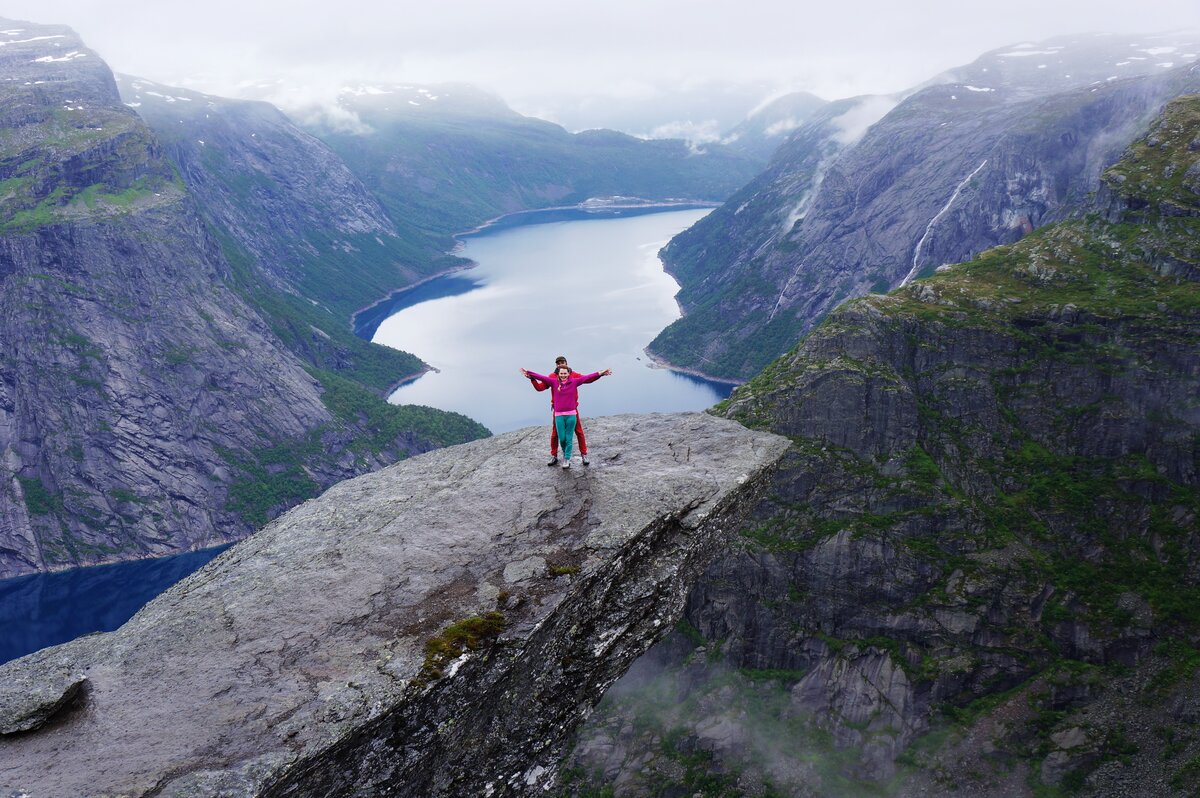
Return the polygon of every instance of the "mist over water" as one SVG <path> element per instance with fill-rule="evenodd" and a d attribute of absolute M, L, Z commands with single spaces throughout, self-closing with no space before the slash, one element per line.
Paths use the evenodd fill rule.
<path fill-rule="evenodd" d="M 556 355 L 566 354 L 573 368 L 584 373 L 611 368 L 615 374 L 580 389 L 582 417 L 634 412 L 701 410 L 727 396 L 730 387 L 652 367 L 643 351 L 648 342 L 680 315 L 674 296 L 679 286 L 663 269 L 656 253 L 675 235 L 709 213 L 708 209 L 666 212 L 614 219 L 591 219 L 527 225 L 468 238 L 461 254 L 480 265 L 454 279 L 469 278 L 477 286 L 461 294 L 420 301 L 402 309 L 379 325 L 373 341 L 412 352 L 438 370 L 398 389 L 391 398 L 392 403 L 421 404 L 464 413 L 498 433 L 532 425 L 549 425 L 549 396 L 535 392 L 518 371 L 522 367 L 544 374 L 552 370 Z"/>

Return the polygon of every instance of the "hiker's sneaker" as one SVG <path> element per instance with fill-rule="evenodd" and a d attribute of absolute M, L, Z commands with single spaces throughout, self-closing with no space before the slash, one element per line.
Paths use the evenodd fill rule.
<path fill-rule="evenodd" d="M 561 467 L 564 469 L 568 469 L 571 467 L 570 460 L 563 460 Z"/>
<path fill-rule="evenodd" d="M 553 457 L 546 465 L 552 467 L 559 464 L 559 461 L 557 457 Z"/>

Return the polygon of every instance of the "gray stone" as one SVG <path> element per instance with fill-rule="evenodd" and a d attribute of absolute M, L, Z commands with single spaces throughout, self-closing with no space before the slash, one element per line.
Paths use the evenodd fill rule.
<path fill-rule="evenodd" d="M 92 636 L 0 666 L 2 684 L 59 685 L 62 672 L 86 673 L 89 683 L 85 707 L 60 714 L 52 729 L 0 739 L 3 790 L 26 790 L 32 795 L 494 796 L 539 794 L 552 780 L 566 738 L 602 693 L 681 614 L 690 582 L 717 554 L 788 445 L 785 439 L 701 414 L 597 417 L 588 431 L 597 441 L 637 441 L 626 449 L 613 445 L 586 470 L 564 472 L 541 465 L 544 429 L 530 429 L 427 454 L 337 486 L 291 511 L 159 597 L 116 632 Z M 447 658 L 433 674 L 426 660 L 426 644 L 454 622 L 495 612 L 505 591 L 504 630 L 495 641 Z M 537 560 L 580 562 L 580 572 L 567 580 L 522 567 L 523 581 L 510 585 L 512 565 Z"/>
<path fill-rule="evenodd" d="M 86 677 L 79 675 L 67 662 L 50 663 L 40 671 L 15 673 L 0 684 L 0 735 L 6 735 L 38 729 L 78 696 L 86 681 Z"/>

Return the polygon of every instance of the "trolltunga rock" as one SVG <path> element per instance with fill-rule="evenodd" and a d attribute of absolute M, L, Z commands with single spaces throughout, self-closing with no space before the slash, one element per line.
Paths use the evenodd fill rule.
<path fill-rule="evenodd" d="M 679 618 L 690 582 L 724 545 L 787 446 L 787 440 L 702 414 L 608 416 L 590 420 L 591 467 L 545 468 L 546 428 L 529 429 L 429 453 L 339 485 L 284 515 L 160 596 L 116 632 L 90 636 L 1 665 L 0 727 L 33 704 L 50 708 L 0 739 L 0 792 L 45 796 L 510 796 L 539 794 L 551 784 L 566 740 L 606 688 Z"/>

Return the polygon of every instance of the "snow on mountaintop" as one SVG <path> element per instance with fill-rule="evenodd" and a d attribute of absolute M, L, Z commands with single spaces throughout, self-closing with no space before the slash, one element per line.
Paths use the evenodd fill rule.
<path fill-rule="evenodd" d="M 20 44 L 53 39 L 67 38 L 62 34 L 55 34 L 53 35 L 37 36 L 26 39 L 14 40 L 0 40 L 0 47 L 16 44 Z M 23 31 L 4 31 L 9 35 L 17 35 Z"/>
<path fill-rule="evenodd" d="M 343 97 L 360 97 L 394 95 L 399 95 L 396 100 L 407 100 L 410 105 L 419 105 L 419 100 L 435 101 L 442 97 L 450 97 L 448 93 L 435 94 L 429 88 L 405 84 L 393 84 L 386 86 L 369 85 L 347 86 L 343 87 L 338 94 Z"/>
<path fill-rule="evenodd" d="M 1111 34 L 1060 37 L 1040 42 L 1024 42 L 997 49 L 983 55 L 971 64 L 948 71 L 931 83 L 947 83 L 996 89 L 996 99 L 1005 102 L 1018 101 L 1050 91 L 1060 91 L 1084 87 L 1107 81 L 1144 75 L 1175 67 L 1194 59 L 1200 43 L 1200 32 L 1193 31 L 1142 36 L 1137 39 Z"/>
<path fill-rule="evenodd" d="M 218 98 L 184 89 L 164 85 L 142 78 L 137 78 L 118 73 L 115 77 L 125 105 L 131 108 L 138 108 L 149 102 L 151 108 L 156 103 L 174 104 L 181 103 L 197 103 L 207 107 L 214 107 Z"/>

